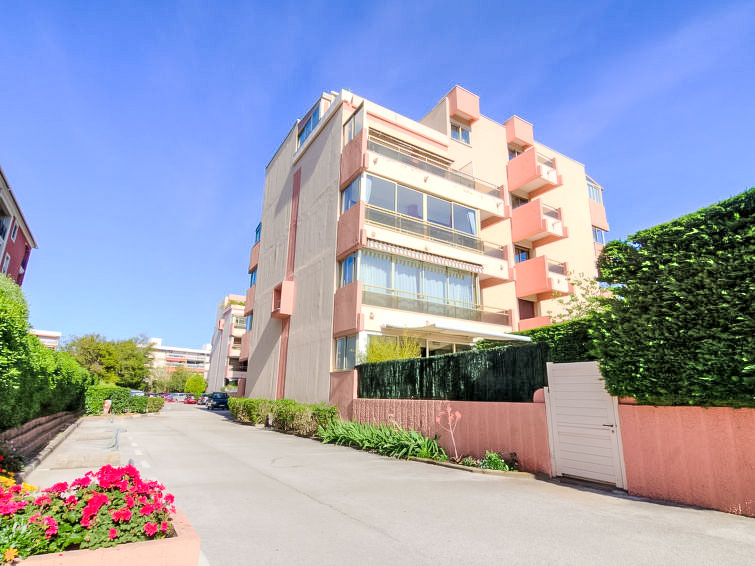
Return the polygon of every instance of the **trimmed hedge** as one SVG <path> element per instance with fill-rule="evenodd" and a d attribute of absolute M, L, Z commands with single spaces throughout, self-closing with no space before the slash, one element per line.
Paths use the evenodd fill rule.
<path fill-rule="evenodd" d="M 85 410 L 87 415 L 97 415 L 102 414 L 104 400 L 111 399 L 111 406 L 110 413 L 117 414 L 128 412 L 130 400 L 130 390 L 122 387 L 110 385 L 98 385 L 87 388 L 85 399 Z"/>
<path fill-rule="evenodd" d="M 533 394 L 536 390 L 547 385 L 546 358 L 547 344 L 529 344 L 478 350 L 446 355 L 364 364 L 358 365 L 358 398 L 398 399 L 438 399 L 454 401 L 488 401 L 531 402 Z"/>
<path fill-rule="evenodd" d="M 229 409 L 235 421 L 253 424 L 260 424 L 264 423 L 268 414 L 272 414 L 272 425 L 274 429 L 303 436 L 314 436 L 320 426 L 325 426 L 331 421 L 339 417 L 338 408 L 324 403 L 314 404 L 308 404 L 300 403 L 290 399 L 277 400 L 236 398 L 232 396 L 229 400 Z"/>
<path fill-rule="evenodd" d="M 610 309 L 600 315 L 600 324 L 596 325 L 596 350 L 608 391 L 614 395 L 635 397 L 641 403 L 668 405 L 704 405 L 755 406 L 755 216 L 755 192 L 754 188 L 739 195 L 675 220 L 634 234 L 626 241 L 611 241 L 604 249 L 598 263 L 602 281 L 617 285 L 614 299 L 607 299 Z"/>
<path fill-rule="evenodd" d="M 147 412 L 151 413 L 153 412 L 157 412 L 162 409 L 165 403 L 165 399 L 161 397 L 147 397 Z"/>
<path fill-rule="evenodd" d="M 516 334 L 528 336 L 536 343 L 544 343 L 548 344 L 547 361 L 559 363 L 583 361 L 589 361 L 597 359 L 590 330 L 595 324 L 594 318 L 584 318 L 514 333 Z"/>
<path fill-rule="evenodd" d="M 148 408 L 148 397 L 144 396 L 134 396 L 129 399 L 127 412 L 134 413 L 146 413 Z"/>

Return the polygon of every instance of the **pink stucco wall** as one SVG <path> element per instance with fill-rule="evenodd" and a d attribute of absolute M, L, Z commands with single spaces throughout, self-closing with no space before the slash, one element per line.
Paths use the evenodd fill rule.
<path fill-rule="evenodd" d="M 591 199 L 588 199 L 591 225 L 607 231 L 610 229 L 607 219 L 605 207 L 601 204 Z"/>
<path fill-rule="evenodd" d="M 360 398 L 353 401 L 353 421 L 386 423 L 393 419 L 403 427 L 418 430 L 428 436 L 439 435 L 439 444 L 452 455 L 453 451 L 450 436 L 434 419 L 449 405 L 463 414 L 455 431 L 455 438 L 460 455 L 484 456 L 486 449 L 503 453 L 516 452 L 524 470 L 532 472 L 540 472 L 550 475 L 551 470 L 545 402 L 525 403 L 444 401 L 440 400 L 393 400 Z"/>
<path fill-rule="evenodd" d="M 256 284 L 247 289 L 245 297 L 244 316 L 247 316 L 253 312 L 254 308 L 254 303 L 256 296 Z"/>
<path fill-rule="evenodd" d="M 345 420 L 352 420 L 353 416 L 353 402 L 357 396 L 357 370 L 345 370 L 343 371 L 335 371 L 330 373 L 329 403 L 334 404 L 338 406 L 341 418 Z"/>
<path fill-rule="evenodd" d="M 657 407 L 619 404 L 619 412 L 628 490 L 630 494 L 700 506 L 737 514 L 755 517 L 755 409 L 684 407 Z"/>
<path fill-rule="evenodd" d="M 337 289 L 334 299 L 333 334 L 334 337 L 344 336 L 354 334 L 364 329 L 364 323 L 361 312 L 362 298 L 362 281 L 356 281 Z"/>
<path fill-rule="evenodd" d="M 367 168 L 367 128 L 363 128 L 342 150 L 340 166 L 340 186 L 344 187 L 354 179 L 358 173 Z"/>
<path fill-rule="evenodd" d="M 480 118 L 480 107 L 479 96 L 474 94 L 459 86 L 455 86 L 447 96 L 449 104 L 449 115 L 474 122 Z"/>
<path fill-rule="evenodd" d="M 523 146 L 530 146 L 534 144 L 533 125 L 517 116 L 513 116 L 504 123 L 507 139 L 507 143 L 514 143 Z"/>
<path fill-rule="evenodd" d="M 249 274 L 258 267 L 259 261 L 260 244 L 258 241 L 252 248 L 250 252 L 250 260 L 248 270 Z"/>
<path fill-rule="evenodd" d="M 336 255 L 336 259 L 340 260 L 360 247 L 366 245 L 366 233 L 364 229 L 365 213 L 365 206 L 364 202 L 358 202 L 340 216 L 337 229 Z"/>

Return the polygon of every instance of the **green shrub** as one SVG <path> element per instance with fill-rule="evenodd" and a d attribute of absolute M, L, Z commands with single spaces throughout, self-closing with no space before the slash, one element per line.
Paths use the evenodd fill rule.
<path fill-rule="evenodd" d="M 287 399 L 281 399 L 274 402 L 271 409 L 273 416 L 273 420 L 272 424 L 274 429 L 284 432 L 292 432 L 304 436 L 313 436 L 317 431 L 317 425 L 313 419 L 312 410 L 309 405 L 299 403 L 293 400 Z"/>
<path fill-rule="evenodd" d="M 406 430 L 396 425 L 375 425 L 349 421 L 334 420 L 319 428 L 318 435 L 324 443 L 350 446 L 392 457 L 401 458 L 418 457 L 443 460 L 447 459 L 445 451 L 438 446 L 437 438 L 431 439 L 414 430 Z"/>
<path fill-rule="evenodd" d="M 128 412 L 135 413 L 146 413 L 148 406 L 148 397 L 144 396 L 134 396 L 129 398 Z"/>
<path fill-rule="evenodd" d="M 533 342 L 548 344 L 547 361 L 559 363 L 596 360 L 593 343 L 593 338 L 590 333 L 595 324 L 594 316 L 575 320 L 514 333 L 531 337 Z"/>
<path fill-rule="evenodd" d="M 319 426 L 323 426 L 339 417 L 338 408 L 325 403 L 313 404 L 300 403 L 290 399 L 285 399 L 273 401 L 264 399 L 229 398 L 229 409 L 234 420 L 244 423 L 257 424 L 264 423 L 268 415 L 272 413 L 272 425 L 274 429 L 303 436 L 314 436 L 317 432 Z"/>
<path fill-rule="evenodd" d="M 317 428 L 321 426 L 325 426 L 332 421 L 340 418 L 339 408 L 335 405 L 329 405 L 323 402 L 323 403 L 310 405 L 312 416 Z"/>
<path fill-rule="evenodd" d="M 201 375 L 197 374 L 193 374 L 188 377 L 184 386 L 184 392 L 191 394 L 197 397 L 204 393 L 207 387 L 207 383 Z"/>
<path fill-rule="evenodd" d="M 494 452 L 486 451 L 485 458 L 480 461 L 480 468 L 484 469 L 504 471 L 515 471 L 515 468 L 511 467 L 500 455 Z"/>
<path fill-rule="evenodd" d="M 271 411 L 273 402 L 266 399 L 252 399 L 231 397 L 229 400 L 229 409 L 234 420 L 245 423 L 256 424 L 263 424 L 267 416 Z"/>
<path fill-rule="evenodd" d="M 164 398 L 160 397 L 148 397 L 147 400 L 147 412 L 150 413 L 157 412 L 162 409 L 165 403 Z"/>
<path fill-rule="evenodd" d="M 598 263 L 602 281 L 616 286 L 614 299 L 606 299 L 609 309 L 599 316 L 595 344 L 607 390 L 616 396 L 633 396 L 641 403 L 668 405 L 710 405 L 755 406 L 755 284 L 755 192 L 754 188 L 727 200 L 664 224 L 638 232 L 624 241 L 609 242 L 604 249 Z"/>
<path fill-rule="evenodd" d="M 97 415 L 102 414 L 104 401 L 109 398 L 112 402 L 110 412 L 113 414 L 118 414 L 128 412 L 129 405 L 131 397 L 129 389 L 121 387 L 108 385 L 99 385 L 87 388 L 85 399 L 85 406 L 86 414 L 91 415 Z"/>

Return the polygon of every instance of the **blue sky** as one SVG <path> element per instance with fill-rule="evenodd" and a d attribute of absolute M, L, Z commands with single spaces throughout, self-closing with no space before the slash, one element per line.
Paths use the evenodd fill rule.
<path fill-rule="evenodd" d="M 32 254 L 24 286 L 34 327 L 76 335 L 94 331 L 116 339 L 142 334 L 162 337 L 167 344 L 195 347 L 210 341 L 217 302 L 228 292 L 245 293 L 249 249 L 260 214 L 265 165 L 294 122 L 323 90 L 347 89 L 418 120 L 456 83 L 480 95 L 482 113 L 501 122 L 515 113 L 534 123 L 536 139 L 586 164 L 589 173 L 603 184 L 612 237 L 619 237 L 684 214 L 755 185 L 755 3 L 697 2 L 532 2 L 524 3 L 332 2 L 49 2 L 20 0 L 0 3 L 0 162 L 40 246 Z"/>

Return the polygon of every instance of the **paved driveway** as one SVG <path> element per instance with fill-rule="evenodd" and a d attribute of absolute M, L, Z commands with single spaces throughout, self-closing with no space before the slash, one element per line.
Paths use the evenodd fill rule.
<path fill-rule="evenodd" d="M 212 566 L 260 564 L 329 564 L 359 565 L 384 564 L 643 564 L 752 564 L 755 556 L 755 520 L 712 511 L 662 505 L 557 485 L 535 480 L 472 474 L 419 463 L 395 460 L 230 422 L 227 412 L 210 412 L 196 406 L 168 405 L 160 414 L 134 418 L 88 419 L 28 479 L 40 485 L 71 478 L 84 470 L 59 468 L 69 461 L 81 466 L 81 455 L 67 460 L 59 455 L 75 454 L 77 443 L 97 441 L 97 430 L 127 429 L 118 434 L 122 464 L 132 457 L 145 476 L 164 482 L 201 536 L 204 555 Z"/>

